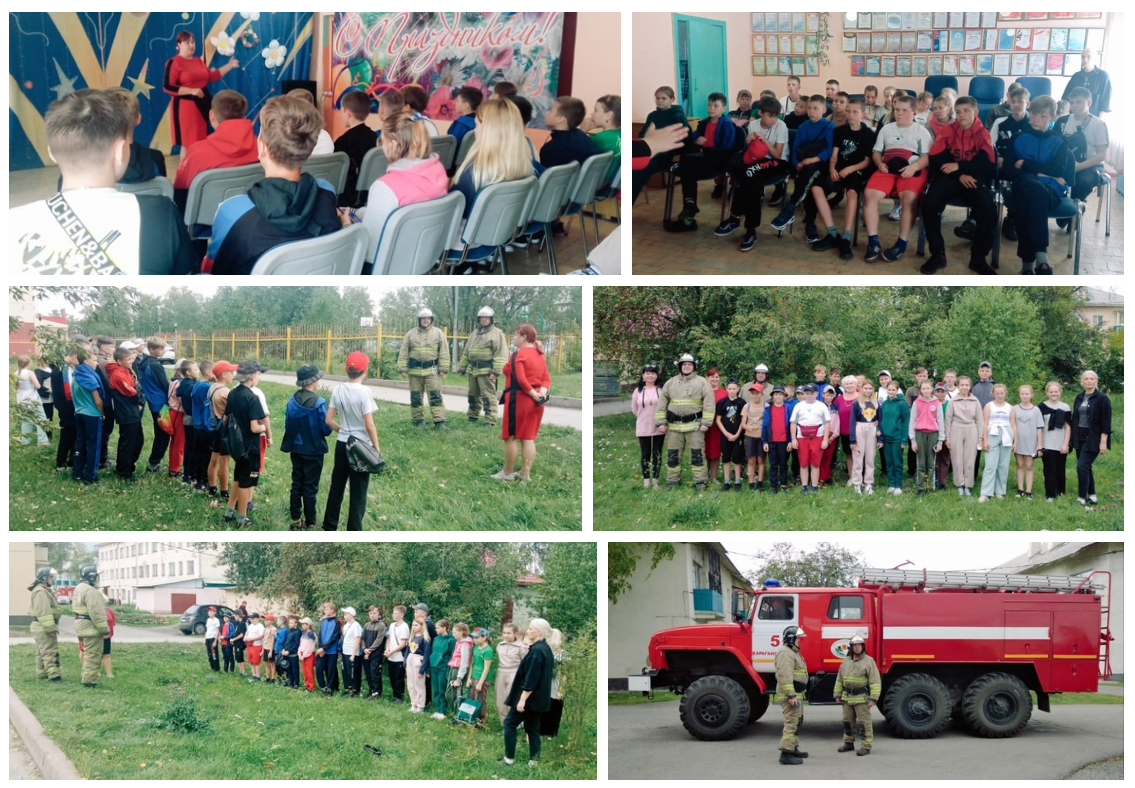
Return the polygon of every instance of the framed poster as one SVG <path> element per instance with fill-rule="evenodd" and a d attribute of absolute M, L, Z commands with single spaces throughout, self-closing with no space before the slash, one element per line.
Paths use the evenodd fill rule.
<path fill-rule="evenodd" d="M 1079 72 L 1082 67 L 1082 55 L 1079 53 L 1065 55 L 1065 59 L 1064 76 L 1071 76 Z"/>
<path fill-rule="evenodd" d="M 883 56 L 881 59 L 881 76 L 888 77 L 895 76 L 895 62 L 896 58 L 893 56 Z"/>
<path fill-rule="evenodd" d="M 975 65 L 974 60 L 975 56 L 971 54 L 963 54 L 959 56 L 959 75 L 964 76 L 974 76 L 974 69 Z"/>
<path fill-rule="evenodd" d="M 870 55 L 866 57 L 866 75 L 870 77 L 873 76 L 880 76 L 881 67 L 879 55 Z"/>
<path fill-rule="evenodd" d="M 871 52 L 871 33 L 859 33 L 857 37 L 857 53 L 862 54 L 867 54 Z"/>
<path fill-rule="evenodd" d="M 995 28 L 997 24 L 997 12 L 981 12 L 981 27 L 986 28 Z"/>
<path fill-rule="evenodd" d="M 778 75 L 778 58 L 774 56 L 765 56 L 765 71 L 766 75 Z"/>
<path fill-rule="evenodd" d="M 774 12 L 765 12 L 765 28 L 766 32 L 776 32 L 778 23 L 778 14 Z"/>
<path fill-rule="evenodd" d="M 1019 21 L 1023 15 L 1019 12 L 998 12 L 998 17 L 1000 21 Z"/>
<path fill-rule="evenodd" d="M 1015 39 L 1015 28 L 1001 28 L 999 31 L 999 35 L 997 49 L 1003 51 L 1008 50 L 1012 50 Z"/>
<path fill-rule="evenodd" d="M 1018 28 L 1014 42 L 1014 51 L 1029 51 L 1031 47 L 1032 28 Z"/>
<path fill-rule="evenodd" d="M 818 76 L 819 72 L 818 57 L 805 57 L 805 70 L 806 76 Z"/>
<path fill-rule="evenodd" d="M 901 33 L 888 31 L 886 45 L 886 51 L 889 53 L 898 53 L 901 49 Z"/>
<path fill-rule="evenodd" d="M 872 14 L 869 12 L 857 12 L 857 28 L 863 30 L 870 30 L 872 27 Z"/>
<path fill-rule="evenodd" d="M 808 13 L 806 16 L 806 32 L 813 33 L 817 33 L 819 29 L 819 13 Z"/>
<path fill-rule="evenodd" d="M 765 36 L 761 35 L 754 35 L 751 36 L 752 40 L 752 54 L 764 54 L 765 50 Z"/>
<path fill-rule="evenodd" d="M 976 28 L 981 26 L 981 12 L 975 11 L 973 12 L 964 12 L 964 27 L 969 28 Z"/>
<path fill-rule="evenodd" d="M 887 18 L 887 30 L 902 30 L 902 14 L 897 12 L 889 12 L 886 14 Z"/>
<path fill-rule="evenodd" d="M 1027 75 L 1028 57 L 1028 53 L 1013 53 L 1011 57 L 1010 75 L 1015 76 L 1023 76 Z"/>
<path fill-rule="evenodd" d="M 1062 52 L 1067 50 L 1068 36 L 1068 29 L 1062 28 L 1053 28 L 1049 31 L 1051 32 L 1049 50 L 1056 51 Z"/>
<path fill-rule="evenodd" d="M 1058 53 L 1047 55 L 1046 76 L 1059 76 L 1063 74 L 1064 60 L 1064 55 Z"/>
<path fill-rule="evenodd" d="M 1086 29 L 1081 28 L 1075 29 L 1069 29 L 1068 42 L 1067 47 L 1068 51 L 1081 52 L 1085 49 L 1086 41 Z"/>
<path fill-rule="evenodd" d="M 887 12 L 872 12 L 872 30 L 887 30 Z"/>
<path fill-rule="evenodd" d="M 1096 52 L 1100 52 L 1103 48 L 1104 40 L 1104 30 L 1101 28 L 1088 29 L 1087 38 L 1086 49 Z"/>
<path fill-rule="evenodd" d="M 791 74 L 798 76 L 806 76 L 805 63 L 805 58 L 801 57 L 793 57 L 791 60 Z"/>
<path fill-rule="evenodd" d="M 1076 17 L 1076 14 L 1073 12 L 1050 12 L 1050 20 L 1067 19 L 1071 19 Z"/>
<path fill-rule="evenodd" d="M 992 68 L 993 54 L 977 54 L 975 57 L 975 75 L 987 76 L 992 75 Z"/>
<path fill-rule="evenodd" d="M 978 51 L 982 49 L 983 32 L 979 29 L 974 30 L 966 30 L 965 34 L 964 51 Z"/>
<path fill-rule="evenodd" d="M 842 52 L 856 52 L 858 47 L 858 35 L 854 33 L 843 33 Z"/>
<path fill-rule="evenodd" d="M 765 76 L 765 60 L 764 56 L 754 56 L 752 59 L 752 75 L 757 76 Z"/>
<path fill-rule="evenodd" d="M 903 30 L 915 30 L 917 25 L 917 12 L 902 12 L 901 17 L 902 17 L 901 28 Z"/>
<path fill-rule="evenodd" d="M 896 76 L 904 77 L 908 77 L 912 75 L 911 56 L 901 56 L 896 59 Z"/>
<path fill-rule="evenodd" d="M 792 15 L 792 32 L 801 33 L 805 33 L 806 17 L 805 13 L 795 12 Z"/>
<path fill-rule="evenodd" d="M 871 34 L 871 53 L 882 53 L 886 51 L 886 33 L 874 31 Z"/>
<path fill-rule="evenodd" d="M 777 36 L 766 36 L 766 53 L 773 54 L 779 54 L 778 40 L 779 41 Z"/>
<path fill-rule="evenodd" d="M 932 28 L 943 28 L 948 27 L 948 12 L 932 12 Z"/>
<path fill-rule="evenodd" d="M 949 12 L 949 19 L 948 26 L 952 28 L 958 27 L 956 28 L 964 27 L 964 12 Z"/>
<path fill-rule="evenodd" d="M 919 52 L 929 52 L 933 51 L 933 40 L 932 31 L 928 30 L 921 30 L 917 32 L 916 51 Z"/>
<path fill-rule="evenodd" d="M 942 56 L 938 55 L 927 57 L 927 76 L 937 76 L 942 75 L 943 67 L 942 60 Z"/>
<path fill-rule="evenodd" d="M 998 76 L 1008 76 L 1010 71 L 1010 54 L 994 54 L 993 71 L 993 75 Z M 1064 65 L 1061 61 L 1061 67 Z"/>
<path fill-rule="evenodd" d="M 926 29 L 932 27 L 932 20 L 931 22 L 932 14 L 929 12 L 918 12 L 916 15 L 916 29 Z"/>
<path fill-rule="evenodd" d="M 1042 21 L 1047 20 L 1049 16 L 1047 12 L 1025 12 L 1024 16 L 1027 20 L 1032 21 Z"/>
<path fill-rule="evenodd" d="M 852 57 L 852 76 L 866 76 L 866 57 L 864 56 L 857 55 Z"/>
<path fill-rule="evenodd" d="M 780 75 L 787 76 L 792 75 L 792 69 L 791 58 L 787 56 L 782 55 L 778 57 L 778 70 Z"/>
<path fill-rule="evenodd" d="M 950 43 L 949 52 L 960 52 L 965 50 L 965 30 L 951 29 L 950 32 Z"/>
<path fill-rule="evenodd" d="M 927 76 L 927 56 L 915 56 L 911 58 L 912 64 L 911 75 L 917 77 L 922 77 Z"/>
<path fill-rule="evenodd" d="M 1102 12 L 1077 12 L 1077 18 L 1084 19 L 1098 19 L 1102 17 Z"/>
<path fill-rule="evenodd" d="M 917 51 L 917 43 L 918 33 L 915 31 L 904 31 L 901 35 L 901 47 L 900 51 L 904 53 L 912 53 Z"/>
<path fill-rule="evenodd" d="M 764 32 L 765 16 L 763 12 L 755 12 L 751 14 L 752 26 L 752 32 L 755 33 Z M 763 65 L 762 63 L 761 74 L 763 76 Z"/>
<path fill-rule="evenodd" d="M 1042 53 L 1031 53 L 1029 56 L 1027 72 L 1028 76 L 1045 76 L 1047 61 L 1047 56 Z"/>
<path fill-rule="evenodd" d="M 779 47 L 781 55 L 790 54 L 792 53 L 792 35 L 779 35 Z"/>
<path fill-rule="evenodd" d="M 932 31 L 932 51 L 937 52 L 944 52 L 949 50 L 949 31 L 944 29 Z"/>
<path fill-rule="evenodd" d="M 779 32 L 786 33 L 791 32 L 792 26 L 792 14 L 789 12 L 778 12 L 778 25 L 777 29 Z"/>
<path fill-rule="evenodd" d="M 794 35 L 792 38 L 792 53 L 795 55 L 802 55 L 806 54 L 805 49 L 805 35 Z"/>
<path fill-rule="evenodd" d="M 984 30 L 984 40 L 982 49 L 989 51 L 997 50 L 998 36 L 998 30 L 994 28 Z"/>
<path fill-rule="evenodd" d="M 943 55 L 943 69 L 942 73 L 945 75 L 954 76 L 958 76 L 958 55 L 954 54 Z"/>
<path fill-rule="evenodd" d="M 1032 51 L 1046 51 L 1049 49 L 1051 28 L 1035 28 L 1033 34 Z"/>

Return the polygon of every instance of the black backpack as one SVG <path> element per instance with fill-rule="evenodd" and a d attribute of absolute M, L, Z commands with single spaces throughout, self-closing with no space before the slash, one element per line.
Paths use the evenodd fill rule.
<path fill-rule="evenodd" d="M 221 426 L 221 438 L 222 444 L 229 455 L 234 461 L 244 460 L 248 453 L 243 434 L 235 417 L 231 414 L 225 414 Z"/>

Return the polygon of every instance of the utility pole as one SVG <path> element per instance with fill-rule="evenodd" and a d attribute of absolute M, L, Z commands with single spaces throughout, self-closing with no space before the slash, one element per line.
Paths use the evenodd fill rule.
<path fill-rule="evenodd" d="M 453 285 L 453 309 L 452 314 L 453 316 L 451 330 L 451 369 L 456 370 L 459 362 L 457 350 L 458 301 L 459 296 L 458 293 L 459 288 Z"/>

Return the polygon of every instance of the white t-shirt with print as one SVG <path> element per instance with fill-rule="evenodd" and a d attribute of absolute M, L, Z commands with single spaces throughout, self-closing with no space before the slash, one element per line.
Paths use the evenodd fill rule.
<path fill-rule="evenodd" d="M 797 403 L 790 418 L 790 423 L 799 427 L 821 427 L 825 423 L 830 422 L 831 416 L 830 408 L 822 402 L 818 401 L 809 402 L 803 401 Z M 795 437 L 801 437 L 798 428 Z"/>
<path fill-rule="evenodd" d="M 910 159 L 911 163 L 918 157 L 928 154 L 933 142 L 932 135 L 924 125 L 913 123 L 905 127 L 901 127 L 896 123 L 890 123 L 883 127 L 878 134 L 873 150 L 882 153 L 894 149 L 910 150 L 915 158 Z"/>
<path fill-rule="evenodd" d="M 138 275 L 141 229 L 141 215 L 137 200 L 133 194 L 109 188 L 71 190 L 9 210 L 10 257 L 9 270 L 25 274 Z M 85 254 L 76 247 L 77 242 Z M 101 258 L 104 253 L 109 262 Z"/>

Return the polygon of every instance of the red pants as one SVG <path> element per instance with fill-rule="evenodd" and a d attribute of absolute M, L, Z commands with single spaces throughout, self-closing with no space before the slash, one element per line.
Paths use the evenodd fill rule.
<path fill-rule="evenodd" d="M 300 665 L 303 676 L 305 686 L 308 691 L 315 691 L 315 685 L 314 668 L 315 658 L 313 654 L 312 656 L 305 658 L 300 661 Z"/>
<path fill-rule="evenodd" d="M 173 432 L 168 454 L 169 470 L 171 474 L 181 473 L 181 468 L 185 443 L 185 433 L 183 423 L 183 411 L 170 409 L 169 413 Z"/>
<path fill-rule="evenodd" d="M 813 438 L 797 437 L 798 457 L 801 468 L 808 467 L 818 467 L 821 463 L 821 451 L 822 436 L 812 437 Z"/>
<path fill-rule="evenodd" d="M 819 479 L 821 482 L 830 481 L 832 477 L 832 467 L 837 446 L 838 440 L 838 436 L 831 439 L 827 448 L 822 450 L 822 458 L 820 464 L 820 470 Z"/>
<path fill-rule="evenodd" d="M 264 433 L 259 436 L 260 442 L 260 462 L 259 473 L 263 475 L 264 465 L 267 449 L 267 437 Z"/>

